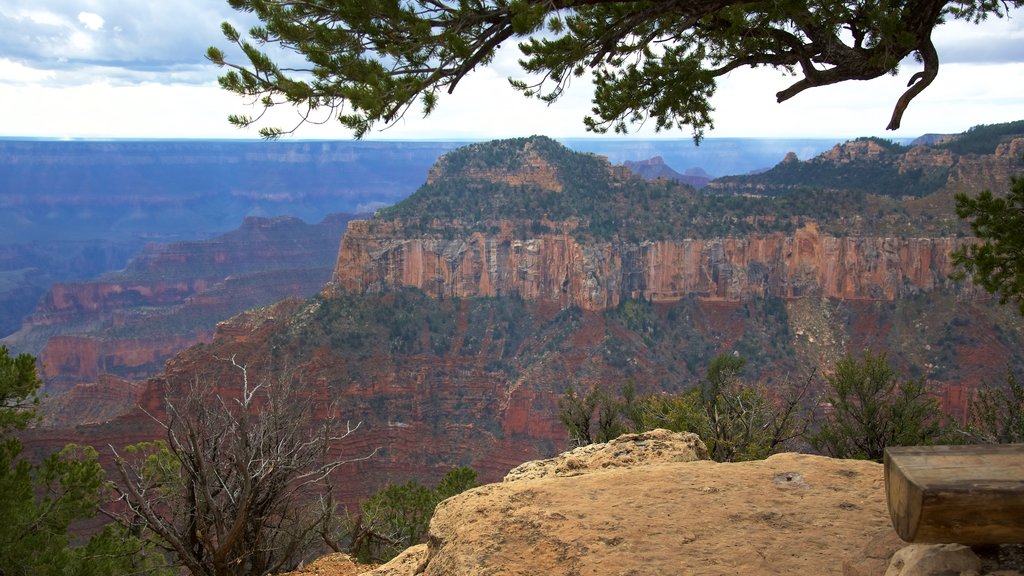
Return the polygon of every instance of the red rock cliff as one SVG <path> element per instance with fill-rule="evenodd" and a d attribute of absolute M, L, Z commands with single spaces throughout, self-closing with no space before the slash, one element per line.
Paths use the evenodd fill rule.
<path fill-rule="evenodd" d="M 658 301 L 673 301 L 693 293 L 709 299 L 730 300 L 769 295 L 785 297 L 815 296 L 853 300 L 892 300 L 943 286 L 952 287 L 950 252 L 964 240 L 948 238 L 835 237 L 821 232 L 811 223 L 789 235 L 779 233 L 733 238 L 692 239 L 631 244 L 606 242 L 583 245 L 569 234 L 545 235 L 516 240 L 509 231 L 487 236 L 478 232 L 454 240 L 435 237 L 405 238 L 393 223 L 352 222 L 341 246 L 333 279 L 336 286 L 353 292 L 378 292 L 397 287 L 415 287 L 438 297 L 496 296 L 516 293 L 527 298 L 597 310 L 617 305 L 624 296 L 642 295 Z"/>

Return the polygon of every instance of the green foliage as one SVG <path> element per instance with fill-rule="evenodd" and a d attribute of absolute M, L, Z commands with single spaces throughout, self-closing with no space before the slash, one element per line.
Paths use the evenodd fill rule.
<path fill-rule="evenodd" d="M 334 118 L 361 138 L 377 123 L 394 124 L 413 106 L 428 115 L 436 108 L 441 93 L 452 91 L 476 67 L 490 64 L 502 43 L 517 42 L 522 55 L 520 64 L 531 80 L 510 79 L 511 86 L 525 95 L 549 103 L 560 98 L 568 84 L 592 71 L 594 113 L 582 119 L 588 131 L 624 133 L 647 122 L 658 130 L 691 129 L 695 142 L 713 125 L 711 100 L 719 78 L 740 67 L 771 67 L 796 75 L 793 85 L 775 94 L 780 103 L 809 88 L 853 80 L 868 80 L 895 72 L 900 62 L 914 54 L 924 67 L 896 105 L 888 128 L 897 129 L 907 104 L 933 81 L 938 72 L 938 56 L 930 38 L 933 27 L 947 19 L 981 20 L 990 15 L 1000 16 L 1021 1 L 934 2 L 927 0 L 869 4 L 840 0 L 806 3 L 754 3 L 735 0 L 698 4 L 661 0 L 642 5 L 620 1 L 569 2 L 426 0 L 369 3 L 353 0 L 335 0 L 313 3 L 285 3 L 260 0 L 230 0 L 235 9 L 255 15 L 261 21 L 245 36 L 226 22 L 221 29 L 233 53 L 212 46 L 205 55 L 213 63 L 229 70 L 219 79 L 222 87 L 269 108 L 280 105 L 303 107 L 301 118 L 317 121 Z M 259 116 L 231 115 L 228 121 L 243 128 L 259 122 Z M 296 128 L 262 127 L 260 134 L 271 139 Z M 281 66 L 272 56 L 281 50 L 281 60 L 304 59 L 304 63 Z"/>
<path fill-rule="evenodd" d="M 34 408 L 38 401 L 37 391 L 40 383 L 35 371 L 35 358 L 25 354 L 11 358 L 6 348 L 0 347 L 0 520 L 0 574 L 7 576 L 61 576 L 67 574 L 94 576 L 117 575 L 158 568 L 161 564 L 137 539 L 112 526 L 84 543 L 79 543 L 70 529 L 74 522 L 94 518 L 107 487 L 94 448 L 71 445 L 35 464 L 22 458 L 22 443 L 10 433 L 15 429 L 23 428 L 35 417 Z"/>
<path fill-rule="evenodd" d="M 570 443 L 573 447 L 589 445 L 594 442 L 591 430 L 591 425 L 597 398 L 593 394 L 579 395 L 571 385 L 558 403 L 560 420 L 569 432 Z"/>
<path fill-rule="evenodd" d="M 24 429 L 35 416 L 34 408 L 39 404 L 38 389 L 42 384 L 36 373 L 35 358 L 28 354 L 21 354 L 12 358 L 6 346 L 0 346 L 0 434 L 6 435 L 15 429 Z"/>
<path fill-rule="evenodd" d="M 865 352 L 861 361 L 849 356 L 837 362 L 833 374 L 827 378 L 827 389 L 825 399 L 829 407 L 820 425 L 820 429 L 808 438 L 816 449 L 836 458 L 854 458 L 881 461 L 887 446 L 906 446 L 936 444 L 952 440 L 951 431 L 936 399 L 928 393 L 924 378 L 901 381 L 885 356 Z"/>
<path fill-rule="evenodd" d="M 970 419 L 964 431 L 969 439 L 975 443 L 1024 443 L 1024 383 L 1019 382 L 1013 371 L 1008 371 L 1005 385 L 999 386 L 984 384 L 977 390 L 977 394 L 971 405 Z"/>
<path fill-rule="evenodd" d="M 801 413 L 803 396 L 806 392 L 808 384 L 790 392 L 789 396 L 776 403 L 769 398 L 766 390 L 758 386 L 745 384 L 740 380 L 747 362 L 739 356 L 721 355 L 712 360 L 707 369 L 707 376 L 700 386 L 700 405 L 704 413 L 704 421 L 698 425 L 704 432 L 702 436 L 712 458 L 717 461 L 737 461 L 762 459 L 778 450 L 787 442 L 801 435 L 806 428 L 807 421 Z"/>
<path fill-rule="evenodd" d="M 452 469 L 441 479 L 435 489 L 435 493 L 436 497 L 439 502 L 473 488 L 478 486 L 477 475 L 476 471 L 470 467 L 466 466 L 461 466 Z"/>
<path fill-rule="evenodd" d="M 414 480 L 401 484 L 390 484 L 359 503 L 360 514 L 354 518 L 349 518 L 345 530 L 349 533 L 350 553 L 362 562 L 386 562 L 410 546 L 420 542 L 429 528 L 429 523 L 437 504 L 446 499 L 478 485 L 476 472 L 470 467 L 458 467 L 449 471 L 432 490 Z"/>
<path fill-rule="evenodd" d="M 402 202 L 378 212 L 377 220 L 400 223 L 404 233 L 437 238 L 463 238 L 474 232 L 495 234 L 499 222 L 512 222 L 514 237 L 525 239 L 548 233 L 567 233 L 582 241 L 639 243 L 643 240 L 675 240 L 777 232 L 791 233 L 809 219 L 817 223 L 821 229 L 840 236 L 866 234 L 911 234 L 924 236 L 948 232 L 954 219 L 910 217 L 901 204 L 905 196 L 925 196 L 945 184 L 948 175 L 946 168 L 901 169 L 893 153 L 886 159 L 848 163 L 820 162 L 784 163 L 763 174 L 724 178 L 699 191 L 673 181 L 648 181 L 611 170 L 605 161 L 591 154 L 575 153 L 549 138 L 539 136 L 473 144 L 447 153 L 439 162 L 439 175 Z M 539 157 L 550 166 L 560 188 L 481 175 L 514 174 Z"/>
<path fill-rule="evenodd" d="M 703 439 L 710 437 L 710 427 L 702 399 L 702 391 L 699 386 L 682 393 L 672 394 L 653 394 L 643 398 L 643 409 L 642 428 L 647 429 L 661 428 L 679 432 L 693 432 Z"/>
<path fill-rule="evenodd" d="M 627 383 L 620 391 L 620 398 L 614 398 L 599 387 L 581 398 L 571 386 L 559 401 L 560 417 L 568 431 L 573 445 L 582 446 L 594 441 L 604 443 L 626 432 L 639 432 L 659 428 L 682 432 L 693 432 L 702 438 L 712 458 L 718 461 L 735 461 L 761 459 L 782 448 L 787 442 L 800 436 L 806 428 L 807 420 L 803 413 L 803 401 L 809 382 L 798 388 L 788 390 L 782 398 L 772 399 L 763 387 L 743 383 L 740 378 L 745 368 L 745 360 L 737 356 L 723 355 L 715 358 L 708 367 L 706 379 L 696 388 L 677 394 L 653 394 L 637 397 L 633 383 Z"/>
<path fill-rule="evenodd" d="M 1024 178 L 1015 178 L 1010 190 L 1004 198 L 994 196 L 991 191 L 986 190 L 973 198 L 961 193 L 956 195 L 956 212 L 960 218 L 968 220 L 973 232 L 982 242 L 962 246 L 953 252 L 952 261 L 960 269 L 953 277 L 961 279 L 969 274 L 973 281 L 989 292 L 998 294 L 1001 302 L 1016 301 L 1020 313 L 1024 315 Z"/>
<path fill-rule="evenodd" d="M 422 535 L 426 533 L 437 501 L 434 491 L 413 480 L 404 484 L 387 486 L 360 503 L 360 509 L 362 516 L 362 528 L 381 538 L 376 540 L 369 538 L 354 540 L 350 552 L 361 561 L 368 562 L 387 561 L 408 547 L 419 542 Z"/>
<path fill-rule="evenodd" d="M 1024 119 L 1012 122 L 989 125 L 980 125 L 972 127 L 966 132 L 947 142 L 933 146 L 936 148 L 947 149 L 959 154 L 993 154 L 999 144 L 1004 142 L 1015 136 L 1024 135 Z"/>

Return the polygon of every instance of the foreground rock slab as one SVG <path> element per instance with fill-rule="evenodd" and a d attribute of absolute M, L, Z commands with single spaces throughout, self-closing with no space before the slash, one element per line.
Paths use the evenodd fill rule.
<path fill-rule="evenodd" d="M 844 562 L 861 558 L 869 541 L 882 532 L 891 531 L 880 464 L 783 453 L 758 462 L 722 463 L 707 461 L 656 463 L 633 467 L 599 469 L 580 475 L 525 479 L 484 486 L 443 502 L 434 514 L 427 547 L 405 573 L 387 565 L 369 574 L 394 576 L 529 575 L 613 575 L 617 576 L 775 574 L 842 574 Z"/>

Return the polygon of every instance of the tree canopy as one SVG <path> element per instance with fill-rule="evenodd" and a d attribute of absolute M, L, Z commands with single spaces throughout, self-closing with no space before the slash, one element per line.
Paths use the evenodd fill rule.
<path fill-rule="evenodd" d="M 940 59 L 932 40 L 932 31 L 949 18 L 978 22 L 1024 4 L 1024 0 L 897 0 L 885 3 L 856 0 L 790 0 L 751 2 L 737 0 L 645 1 L 565 0 L 228 0 L 233 9 L 254 14 L 262 22 L 245 37 L 226 21 L 222 26 L 226 39 L 240 48 L 248 62 L 233 62 L 220 48 L 210 47 L 206 57 L 229 70 L 219 79 L 223 88 L 254 99 L 266 110 L 281 103 L 300 107 L 303 120 L 335 117 L 360 138 L 377 123 L 392 124 L 419 102 L 425 115 L 435 109 L 441 92 L 451 92 L 476 67 L 489 65 L 502 43 L 515 41 L 523 55 L 519 62 L 529 79 L 509 79 L 514 89 L 547 102 L 557 101 L 571 81 L 591 71 L 595 88 L 592 113 L 582 120 L 589 131 L 626 133 L 631 126 L 651 121 L 657 130 L 690 128 L 696 141 L 713 125 L 711 100 L 719 78 L 740 67 L 772 67 L 793 74 L 795 81 L 776 95 L 780 103 L 810 88 L 854 80 L 867 80 L 894 73 L 903 59 L 913 55 L 922 65 L 896 104 L 887 128 L 897 129 L 908 103 L 936 79 Z M 260 116 L 232 115 L 229 120 L 240 127 L 259 123 Z M 286 131 L 276 127 L 262 127 L 264 137 L 277 137 Z"/>
<path fill-rule="evenodd" d="M 959 268 L 954 277 L 960 279 L 970 275 L 973 281 L 989 292 L 998 294 L 1001 303 L 1016 302 L 1020 313 L 1024 315 L 1024 235 L 1021 231 L 1024 224 L 1024 178 L 1013 179 L 1011 187 L 1005 197 L 996 196 L 987 189 L 974 197 L 961 193 L 956 195 L 956 211 L 959 217 L 968 221 L 973 232 L 981 242 L 960 247 L 953 254 L 953 261 Z"/>

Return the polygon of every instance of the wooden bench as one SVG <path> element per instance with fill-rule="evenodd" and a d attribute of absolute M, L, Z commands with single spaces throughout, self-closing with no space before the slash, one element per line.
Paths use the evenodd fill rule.
<path fill-rule="evenodd" d="M 1024 543 L 1024 444 L 1011 445 L 927 446 L 886 448 L 884 458 L 884 473 L 888 506 L 894 529 L 904 541 L 918 543 L 958 543 L 968 545 Z"/>

